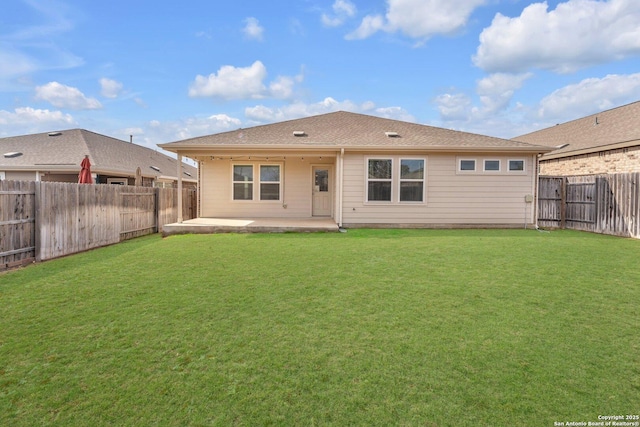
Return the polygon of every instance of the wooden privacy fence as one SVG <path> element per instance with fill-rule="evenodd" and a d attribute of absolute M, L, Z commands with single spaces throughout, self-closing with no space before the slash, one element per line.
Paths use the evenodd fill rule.
<path fill-rule="evenodd" d="M 640 238 L 640 173 L 617 174 L 562 177 L 540 177 L 539 184 L 538 213 L 538 225 L 542 227 L 552 227 L 573 229 L 627 237 Z"/>
<path fill-rule="evenodd" d="M 96 185 L 43 182 L 0 181 L 0 270 L 35 261 L 45 260 L 119 242 L 128 239 L 162 231 L 163 225 L 177 221 L 177 189 L 107 185 L 101 184 Z M 196 217 L 196 190 L 183 189 L 183 219 Z"/>

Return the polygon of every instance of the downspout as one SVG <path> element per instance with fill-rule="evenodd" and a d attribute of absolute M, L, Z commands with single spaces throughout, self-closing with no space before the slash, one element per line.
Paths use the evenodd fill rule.
<path fill-rule="evenodd" d="M 285 168 L 286 162 L 286 156 L 283 160 L 282 165 L 282 175 L 280 181 L 281 181 L 282 191 L 282 205 L 283 209 L 287 209 L 286 196 L 285 190 L 286 180 Z"/>
<path fill-rule="evenodd" d="M 533 217 L 534 227 L 536 230 L 539 228 L 538 223 L 538 209 L 539 187 L 539 154 L 534 155 L 535 160 L 535 164 L 534 187 L 534 191 L 535 197 L 533 202 L 534 204 L 532 211 L 533 211 Z"/>
<path fill-rule="evenodd" d="M 177 175 L 178 179 L 177 184 L 178 188 L 177 189 L 178 193 L 177 198 L 177 219 L 178 223 L 183 223 L 183 208 L 182 185 L 182 155 L 178 153 L 177 156 Z"/>
<path fill-rule="evenodd" d="M 337 220 L 339 228 L 342 228 L 343 203 L 343 175 L 344 153 L 344 148 L 341 148 L 338 160 L 338 209 L 337 216 L 338 216 Z"/>

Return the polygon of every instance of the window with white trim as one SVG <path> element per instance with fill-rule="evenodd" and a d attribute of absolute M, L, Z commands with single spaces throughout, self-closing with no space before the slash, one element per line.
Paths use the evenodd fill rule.
<path fill-rule="evenodd" d="M 392 159 L 369 159 L 368 162 L 367 185 L 367 201 L 382 202 L 391 202 L 392 176 Z"/>
<path fill-rule="evenodd" d="M 253 165 L 233 165 L 233 200 L 253 200 Z"/>
<path fill-rule="evenodd" d="M 260 165 L 260 200 L 280 200 L 280 165 Z"/>
<path fill-rule="evenodd" d="M 525 168 L 525 161 L 521 159 L 510 159 L 508 162 L 508 167 L 510 172 L 524 172 Z"/>
<path fill-rule="evenodd" d="M 484 162 L 484 172 L 499 172 L 501 169 L 500 160 L 490 159 L 485 159 Z"/>
<path fill-rule="evenodd" d="M 425 159 L 400 159 L 400 183 L 399 202 L 424 202 L 424 188 L 425 166 Z"/>
<path fill-rule="evenodd" d="M 472 172 L 476 170 L 476 160 L 474 159 L 460 159 L 459 162 L 459 171 L 464 172 Z"/>

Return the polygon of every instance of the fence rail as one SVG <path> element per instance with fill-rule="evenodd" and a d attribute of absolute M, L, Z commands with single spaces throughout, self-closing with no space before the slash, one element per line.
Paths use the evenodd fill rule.
<path fill-rule="evenodd" d="M 0 271 L 31 262 L 45 260 L 115 243 L 132 238 L 161 231 L 163 226 L 177 221 L 177 189 L 143 187 L 60 183 L 54 182 L 0 181 Z M 183 188 L 183 218 L 187 219 L 195 217 L 196 190 Z"/>
<path fill-rule="evenodd" d="M 545 227 L 566 228 L 627 237 L 640 238 L 640 173 L 629 173 L 625 174 L 616 174 L 568 177 L 540 177 L 539 184 L 538 213 L 538 225 Z"/>

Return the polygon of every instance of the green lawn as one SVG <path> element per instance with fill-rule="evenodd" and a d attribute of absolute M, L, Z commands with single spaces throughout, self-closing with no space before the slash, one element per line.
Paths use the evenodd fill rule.
<path fill-rule="evenodd" d="M 598 421 L 598 416 L 640 413 L 640 241 L 567 231 L 546 233 L 524 230 L 350 230 L 347 234 L 215 235 L 146 237 L 0 275 L 0 426 L 190 425 L 261 425 L 552 426 L 555 422 Z"/>

